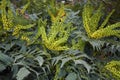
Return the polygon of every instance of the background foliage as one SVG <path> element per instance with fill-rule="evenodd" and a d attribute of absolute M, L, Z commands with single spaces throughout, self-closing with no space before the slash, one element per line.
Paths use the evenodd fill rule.
<path fill-rule="evenodd" d="M 58 1 L 52 0 L 46 1 L 48 0 L 0 0 L 0 18 L 1 16 L 0 23 L 0 80 L 58 80 L 120 80 L 120 66 L 119 62 L 120 58 L 120 32 L 119 27 L 120 29 L 119 11 L 119 6 L 115 7 L 120 1 L 118 0 L 114 3 L 108 0 L 87 0 L 80 0 L 72 2 L 67 0 L 64 4 Z M 104 29 L 103 33 L 99 39 L 90 36 L 96 32 L 96 34 L 98 38 L 100 34 L 97 33 L 100 29 L 99 28 L 102 23 L 104 24 L 103 29 Z M 111 35 L 104 36 L 108 31 Z M 110 11 L 111 13 L 105 13 L 109 9 Z M 117 34 L 111 33 L 111 31 L 117 32 Z M 114 13 L 111 12 L 114 9 L 116 9 Z M 112 29 L 108 26 L 112 25 Z M 114 26 L 114 31 L 113 29 Z"/>

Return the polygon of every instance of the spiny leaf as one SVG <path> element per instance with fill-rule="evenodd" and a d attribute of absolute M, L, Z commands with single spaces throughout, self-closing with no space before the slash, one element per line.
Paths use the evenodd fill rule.
<path fill-rule="evenodd" d="M 73 72 L 74 73 L 69 73 L 67 77 L 66 76 L 65 80 L 77 80 L 77 74 Z"/>
<path fill-rule="evenodd" d="M 42 66 L 44 62 L 44 61 L 43 57 L 39 56 L 38 56 L 35 58 L 38 62 L 40 67 L 41 66 Z"/>
<path fill-rule="evenodd" d="M 24 78 L 28 76 L 30 73 L 30 71 L 24 67 L 23 67 L 18 71 L 17 76 L 17 80 L 24 80 Z"/>
<path fill-rule="evenodd" d="M 88 64 L 88 63 L 83 60 L 74 60 L 74 61 L 76 65 L 79 64 L 85 65 L 84 66 L 87 70 L 89 74 L 92 67 Z"/>
<path fill-rule="evenodd" d="M 0 61 L 4 62 L 4 64 L 9 65 L 13 62 L 12 58 L 11 58 L 0 51 Z"/>

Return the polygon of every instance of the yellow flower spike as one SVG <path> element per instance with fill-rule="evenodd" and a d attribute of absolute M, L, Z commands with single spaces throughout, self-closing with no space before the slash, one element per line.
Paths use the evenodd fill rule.
<path fill-rule="evenodd" d="M 53 22 L 58 21 L 63 21 L 63 19 L 62 19 L 64 15 L 65 17 L 65 13 L 66 14 L 64 9 L 64 5 L 57 6 L 53 4 L 49 10 L 48 8 L 48 12 L 51 18 L 52 23 Z"/>
<path fill-rule="evenodd" d="M 30 29 L 30 28 L 34 27 L 35 24 L 31 24 L 23 26 L 24 25 L 18 25 L 20 24 L 16 25 L 14 29 L 13 28 L 13 33 L 11 34 L 17 38 L 21 38 L 19 39 L 24 40 L 28 42 L 29 44 L 30 40 L 28 36 L 33 34 L 33 32 L 25 32 L 24 30 Z"/>
<path fill-rule="evenodd" d="M 120 61 L 112 61 L 108 63 L 107 64 L 104 68 L 111 72 L 116 79 L 116 80 L 120 80 L 120 68 L 119 70 L 120 66 Z"/>
<path fill-rule="evenodd" d="M 12 29 L 13 25 L 13 21 L 12 23 L 13 19 L 13 14 L 10 8 L 9 9 L 10 5 L 9 6 L 10 3 L 5 0 L 2 0 L 1 7 L 1 12 L 2 18 L 3 28 L 8 31 Z M 8 7 L 8 10 L 6 12 L 6 7 Z"/>
<path fill-rule="evenodd" d="M 24 14 L 26 10 L 30 4 L 30 2 L 28 2 L 24 7 L 23 5 L 23 9 L 19 12 L 22 14 Z"/>
<path fill-rule="evenodd" d="M 12 11 L 10 10 L 8 10 L 8 17 L 7 15 L 9 23 L 9 27 L 12 28 L 13 26 L 13 22 L 14 16 Z"/>
<path fill-rule="evenodd" d="M 92 11 L 94 10 L 94 6 L 93 8 L 92 3 L 91 5 L 89 0 L 88 3 L 85 5 L 84 6 L 83 13 L 82 14 L 84 27 L 89 38 L 99 39 L 102 38 L 111 36 L 115 36 L 119 38 L 120 38 L 120 30 L 119 30 L 115 28 L 120 28 L 120 22 L 118 22 L 114 24 L 106 26 L 105 26 L 107 23 L 110 17 L 114 11 L 113 9 L 108 16 L 106 18 L 99 28 L 98 27 L 99 22 L 101 17 L 102 17 L 102 10 L 101 12 L 102 8 L 102 5 L 100 5 L 98 9 L 96 11 Z"/>
<path fill-rule="evenodd" d="M 51 50 L 59 51 L 64 50 L 68 50 L 69 49 L 68 46 L 65 45 L 66 41 L 67 42 L 69 35 L 69 34 L 72 30 L 72 28 L 70 24 L 68 23 L 65 24 L 64 22 L 55 21 L 54 23 L 53 21 L 51 28 L 50 26 L 50 31 L 47 33 L 45 29 L 45 25 L 44 24 L 42 25 L 41 26 L 42 39 L 43 43 L 45 46 L 47 48 Z M 46 24 L 46 22 L 45 21 L 41 21 L 41 22 Z"/>
<path fill-rule="evenodd" d="M 21 40 L 24 40 L 28 42 L 31 40 L 26 36 L 21 36 Z"/>
<path fill-rule="evenodd" d="M 55 21 L 56 19 L 55 20 L 55 16 L 49 9 L 48 12 L 51 18 L 51 21 Z"/>
<path fill-rule="evenodd" d="M 8 21 L 6 15 L 2 14 L 2 17 L 3 27 L 5 30 L 9 30 L 9 26 Z"/>
<path fill-rule="evenodd" d="M 91 38 L 99 39 L 104 37 L 108 37 L 112 35 L 120 38 L 120 30 L 115 30 L 116 27 L 120 27 L 119 24 L 120 26 L 120 22 L 117 23 L 112 25 L 111 25 L 105 28 L 99 29 L 92 34 L 91 33 Z"/>
<path fill-rule="evenodd" d="M 65 14 L 64 6 L 60 8 L 57 14 L 57 16 L 63 17 L 64 15 L 65 17 L 66 12 Z"/>

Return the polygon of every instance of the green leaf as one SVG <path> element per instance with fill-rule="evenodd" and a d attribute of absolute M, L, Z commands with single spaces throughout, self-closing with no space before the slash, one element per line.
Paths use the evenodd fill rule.
<path fill-rule="evenodd" d="M 13 65 L 12 67 L 12 71 L 13 73 L 12 77 L 15 78 L 17 73 L 18 73 L 18 69 L 19 70 L 17 65 Z"/>
<path fill-rule="evenodd" d="M 5 65 L 0 62 L 0 71 L 2 71 L 6 68 Z"/>
<path fill-rule="evenodd" d="M 74 61 L 76 65 L 79 64 L 85 65 L 83 66 L 87 69 L 88 73 L 89 73 L 92 67 L 86 62 L 83 60 L 74 60 Z"/>
<path fill-rule="evenodd" d="M 30 74 L 30 71 L 24 67 L 20 69 L 17 74 L 17 80 L 22 80 Z"/>
<path fill-rule="evenodd" d="M 10 42 L 12 43 L 8 44 L 5 43 L 1 45 L 0 46 L 2 48 L 6 50 L 3 52 L 6 52 L 12 48 L 15 44 L 15 43 Z"/>
<path fill-rule="evenodd" d="M 0 61 L 4 62 L 6 65 L 10 65 L 11 63 L 12 62 L 13 62 L 12 58 L 11 58 L 8 56 L 2 53 L 1 52 L 0 50 Z"/>
<path fill-rule="evenodd" d="M 63 56 L 61 55 L 60 55 L 56 57 L 53 57 L 52 61 L 52 65 L 56 65 L 61 59 L 62 61 Z"/>
<path fill-rule="evenodd" d="M 44 61 L 43 57 L 39 56 L 38 56 L 34 59 L 37 60 L 40 66 L 42 66 L 44 62 Z"/>
<path fill-rule="evenodd" d="M 60 61 L 62 61 L 61 68 L 65 65 L 64 64 L 73 59 L 70 57 L 67 58 L 65 58 Z"/>
<path fill-rule="evenodd" d="M 67 73 L 64 69 L 60 69 L 60 71 L 58 75 L 59 78 L 65 77 Z"/>
<path fill-rule="evenodd" d="M 67 77 L 66 76 L 65 80 L 77 80 L 77 76 L 76 73 L 69 73 Z"/>

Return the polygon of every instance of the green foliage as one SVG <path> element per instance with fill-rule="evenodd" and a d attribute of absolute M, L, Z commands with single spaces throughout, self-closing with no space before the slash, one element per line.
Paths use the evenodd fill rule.
<path fill-rule="evenodd" d="M 7 66 L 12 64 L 13 60 L 13 59 L 6 55 L 1 52 L 0 53 L 0 62 L 1 68 L 0 69 L 1 71 L 5 69 Z"/>
<path fill-rule="evenodd" d="M 30 70 L 29 72 L 26 68 L 22 67 L 24 68 L 21 68 L 17 74 L 17 80 L 22 80 L 27 76 L 30 74 Z"/>
<path fill-rule="evenodd" d="M 105 2 L 104 0 L 105 8 L 106 13 L 108 13 L 113 9 L 115 9 L 115 11 L 111 17 L 110 22 L 112 23 L 119 22 L 120 21 L 119 17 L 120 19 L 120 15 L 118 14 L 120 14 L 119 10 L 120 6 L 117 4 L 120 4 L 120 1 L 119 0 L 113 1 L 106 0 Z"/>
<path fill-rule="evenodd" d="M 7 66 L 11 66 L 12 70 L 11 75 L 13 77 L 9 79 L 11 79 L 16 78 L 17 75 L 17 79 L 18 80 L 27 79 L 31 78 L 32 79 L 45 80 L 43 79 L 49 80 L 49 79 L 53 80 L 62 79 L 69 79 L 68 76 L 72 74 L 70 73 L 74 73 L 75 77 L 78 79 L 84 79 L 87 74 L 89 77 L 90 70 L 92 70 L 92 66 L 86 61 L 85 62 L 84 58 L 91 60 L 86 54 L 82 53 L 81 52 L 76 50 L 76 51 L 73 50 L 69 51 L 65 51 L 60 54 L 53 56 L 56 52 L 45 52 L 41 50 L 36 46 L 36 47 L 34 46 L 28 47 L 23 44 L 23 42 L 17 42 L 13 41 L 14 45 L 9 49 L 9 58 L 8 56 L 3 56 L 2 57 L 3 53 L 1 53 L 1 57 L 0 60 L 6 62 L 4 63 L 8 63 L 9 60 L 10 62 L 9 64 L 5 64 L 7 65 L 1 69 L 3 69 Z M 14 47 L 15 45 L 20 47 L 20 49 L 18 49 Z M 8 53 L 8 51 L 6 51 L 5 54 Z M 14 50 L 10 50 L 13 48 L 14 48 Z M 9 59 L 10 57 L 10 61 Z M 4 50 L 3 51 L 4 53 Z"/>
<path fill-rule="evenodd" d="M 114 60 L 114 59 L 119 60 L 119 52 L 120 47 L 119 40 L 114 39 L 117 37 L 109 38 L 106 36 L 110 35 L 110 37 L 113 33 L 119 34 L 119 22 L 105 27 L 109 19 L 113 12 L 111 12 L 103 22 L 100 28 L 99 25 L 102 14 L 102 5 L 100 5 L 98 9 L 94 10 L 90 3 L 86 3 L 83 10 L 83 16 L 83 20 L 79 13 L 82 13 L 82 9 L 75 12 L 62 4 L 56 4 L 55 0 L 50 1 L 42 0 L 21 0 L 17 2 L 6 0 L 1 0 L 0 9 L 0 18 L 1 16 L 0 23 L 0 79 L 3 80 L 96 80 L 100 79 L 100 80 L 119 79 L 119 72 L 117 72 L 119 70 L 119 62 Z M 106 37 L 105 39 L 100 39 L 99 40 L 100 36 L 95 36 L 102 32 L 102 37 L 100 38 Z M 107 30 L 114 32 L 112 33 L 110 33 L 105 36 L 103 34 L 106 34 Z M 103 69 L 103 67 L 109 74 L 107 76 Z M 113 69 L 116 70 L 117 68 L 117 71 L 113 73 Z M 86 20 L 87 24 L 84 24 L 84 20 Z M 93 55 L 95 52 L 100 54 Z M 87 14 L 85 9 L 88 9 Z M 112 63 L 112 70 L 110 68 Z M 43 14 L 45 16 L 39 16 Z M 112 61 L 112 59 L 114 63 L 108 61 Z M 87 27 L 85 29 L 85 26 L 89 26 Z M 91 29 L 87 31 L 86 29 Z M 91 35 L 86 35 L 86 33 Z M 99 37 L 97 40 L 96 37 Z M 117 65 L 117 67 L 113 66 Z M 111 56 L 112 53 L 112 58 Z"/>
<path fill-rule="evenodd" d="M 82 51 L 84 51 L 85 43 L 86 42 L 81 39 L 78 39 L 78 41 L 72 40 L 72 49 L 76 49 Z"/>

